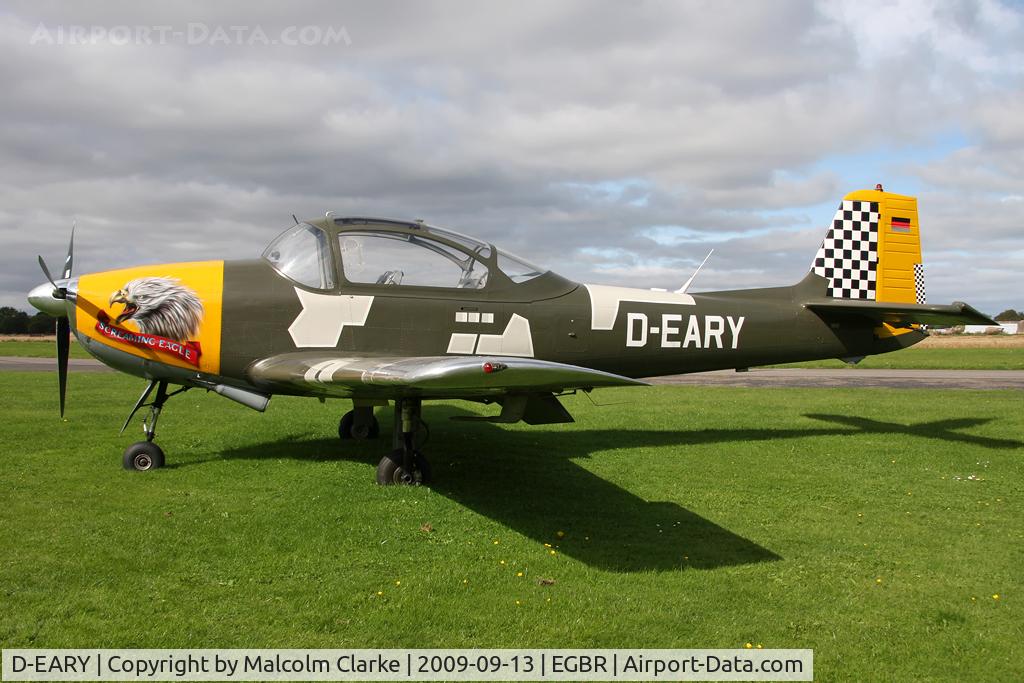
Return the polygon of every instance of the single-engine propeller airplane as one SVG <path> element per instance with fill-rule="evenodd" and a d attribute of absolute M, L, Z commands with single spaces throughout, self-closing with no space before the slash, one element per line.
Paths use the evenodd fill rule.
<path fill-rule="evenodd" d="M 70 334 L 92 355 L 113 368 L 149 380 L 123 428 L 143 406 L 150 410 L 142 425 L 147 439 L 129 446 L 122 457 L 125 469 L 147 470 L 164 465 L 165 454 L 154 442 L 158 417 L 169 397 L 192 388 L 207 389 L 261 412 L 274 394 L 351 398 L 353 408 L 340 418 L 339 437 L 364 440 L 380 434 L 373 408 L 394 403 L 393 444 L 376 469 L 378 484 L 418 484 L 430 480 L 430 466 L 415 442 L 424 399 L 460 399 L 501 405 L 499 414 L 462 419 L 541 424 L 573 421 L 557 397 L 577 390 L 645 384 L 644 377 L 832 358 L 855 362 L 865 356 L 906 348 L 928 336 L 922 326 L 993 322 L 967 304 L 926 305 L 916 198 L 885 192 L 880 187 L 848 194 L 842 201 L 806 276 L 794 286 L 690 294 L 690 281 L 676 291 L 579 284 L 476 239 L 416 221 L 334 216 L 299 222 L 275 238 L 258 260 L 193 262 L 145 266 L 72 276 L 74 229 L 61 278 L 54 279 L 39 257 L 47 282 L 28 294 L 33 306 L 56 317 L 60 410 L 64 413 Z"/>

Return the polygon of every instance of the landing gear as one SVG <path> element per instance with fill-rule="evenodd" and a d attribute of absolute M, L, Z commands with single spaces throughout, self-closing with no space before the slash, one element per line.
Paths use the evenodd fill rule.
<path fill-rule="evenodd" d="M 123 455 L 123 466 L 126 470 L 143 471 L 163 467 L 165 463 L 165 457 L 161 448 L 153 442 L 143 441 L 130 445 Z"/>
<path fill-rule="evenodd" d="M 146 441 L 141 441 L 133 444 L 126 449 L 123 456 L 123 466 L 126 470 L 139 471 L 147 471 L 165 466 L 165 456 L 161 448 L 152 441 L 155 437 L 157 421 L 165 403 L 170 397 L 188 390 L 190 387 L 183 387 L 175 391 L 168 393 L 166 380 L 152 380 L 137 402 L 121 430 L 123 432 L 137 411 L 142 407 L 152 391 L 156 387 L 156 395 L 152 403 L 148 404 L 150 408 L 149 414 L 143 423 L 143 429 L 146 435 Z"/>
<path fill-rule="evenodd" d="M 397 449 L 391 453 L 383 457 L 377 467 L 377 484 L 382 485 L 398 484 L 403 485 L 423 485 L 429 483 L 431 478 L 431 471 L 429 463 L 419 450 L 414 452 L 412 470 L 408 470 L 402 465 L 403 449 Z"/>
<path fill-rule="evenodd" d="M 414 440 L 416 429 L 420 424 L 421 399 L 407 399 L 395 400 L 395 423 L 393 435 L 394 448 L 391 453 L 383 457 L 377 467 L 377 483 L 381 485 L 401 484 L 406 485 L 422 485 L 430 482 L 431 472 L 429 463 L 421 452 L 415 448 Z"/>
<path fill-rule="evenodd" d="M 360 440 L 379 438 L 380 426 L 370 406 L 365 407 L 361 406 L 345 413 L 339 423 L 339 438 L 343 440 L 351 439 Z"/>

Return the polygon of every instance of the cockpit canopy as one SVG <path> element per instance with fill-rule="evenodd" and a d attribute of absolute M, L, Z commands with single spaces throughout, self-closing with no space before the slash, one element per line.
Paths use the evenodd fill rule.
<path fill-rule="evenodd" d="M 419 287 L 480 290 L 491 287 L 524 284 L 549 272 L 479 240 L 452 231 L 416 223 L 356 218 L 337 218 L 298 224 L 284 231 L 263 251 L 263 258 L 283 276 L 304 287 L 320 290 L 334 290 L 338 284 Z"/>
<path fill-rule="evenodd" d="M 323 230 L 306 223 L 300 223 L 280 234 L 265 250 L 262 255 L 279 273 L 301 285 L 316 289 L 331 289 L 335 286 L 333 262 L 327 234 Z"/>

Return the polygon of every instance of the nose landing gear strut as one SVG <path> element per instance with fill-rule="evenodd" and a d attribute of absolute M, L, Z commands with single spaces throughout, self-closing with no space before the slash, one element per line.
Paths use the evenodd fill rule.
<path fill-rule="evenodd" d="M 184 386 L 168 394 L 167 387 L 169 383 L 165 380 L 152 380 L 140 397 L 121 430 L 122 434 L 138 410 L 146 405 L 150 408 L 149 413 L 143 423 L 146 440 L 134 443 L 125 450 L 123 457 L 123 466 L 126 470 L 139 471 L 147 471 L 165 466 L 165 455 L 161 448 L 154 442 L 157 422 L 164 405 L 170 397 L 187 391 L 190 387 Z M 152 403 L 146 404 L 146 400 L 152 392 L 156 387 L 156 395 Z"/>

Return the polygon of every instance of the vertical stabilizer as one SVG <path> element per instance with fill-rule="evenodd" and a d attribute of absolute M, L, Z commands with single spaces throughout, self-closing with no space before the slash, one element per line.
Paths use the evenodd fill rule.
<path fill-rule="evenodd" d="M 839 299 L 856 299 L 883 302 L 925 304 L 924 279 L 916 198 L 877 190 L 861 190 L 846 195 L 837 210 L 829 230 L 814 260 L 812 272 L 827 280 L 827 296 Z"/>

